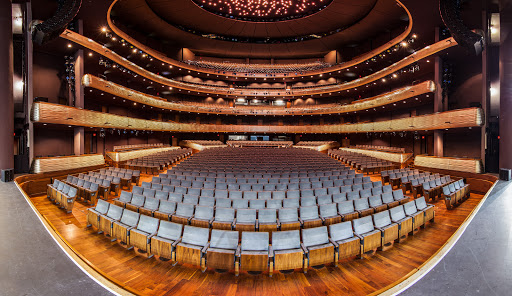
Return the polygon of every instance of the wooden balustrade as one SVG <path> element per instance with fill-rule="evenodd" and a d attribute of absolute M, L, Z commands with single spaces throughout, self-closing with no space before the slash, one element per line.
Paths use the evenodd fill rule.
<path fill-rule="evenodd" d="M 397 5 L 404 9 L 409 21 L 407 28 L 400 34 L 391 40 L 384 44 L 349 61 L 323 69 L 311 71 L 306 71 L 292 76 L 298 77 L 322 74 L 346 69 L 364 62 L 385 52 L 385 51 L 398 44 L 410 35 L 413 25 L 413 21 L 412 16 L 406 6 L 400 1 L 396 0 Z M 120 29 L 115 25 L 111 18 L 111 11 L 118 1 L 119 0 L 114 0 L 109 8 L 107 15 L 107 21 L 110 28 L 113 32 L 137 48 L 143 51 L 157 60 L 183 69 L 210 74 L 219 74 L 218 71 L 201 67 L 199 67 L 187 64 L 168 57 L 150 47 L 143 44 Z M 225 77 L 238 77 L 237 73 L 228 71 L 223 71 L 222 75 Z M 275 78 L 283 78 L 290 77 L 291 73 L 275 73 Z M 259 77 L 264 78 L 267 74 L 253 73 L 250 77 Z"/>
<path fill-rule="evenodd" d="M 338 150 L 342 150 L 344 151 L 357 153 L 368 156 L 393 162 L 402 164 L 409 160 L 413 155 L 412 153 L 397 153 L 387 152 L 372 150 L 361 149 L 351 148 L 341 148 Z"/>
<path fill-rule="evenodd" d="M 451 47 L 457 45 L 457 42 L 451 37 L 428 46 L 389 66 L 364 77 L 360 78 L 341 84 L 314 87 L 300 90 L 272 89 L 266 89 L 262 90 L 246 88 L 231 88 L 223 86 L 218 86 L 194 84 L 188 83 L 167 78 L 149 71 L 142 67 L 130 61 L 91 39 L 70 30 L 65 30 L 60 36 L 98 53 L 118 64 L 135 73 L 153 81 L 164 85 L 190 91 L 227 96 L 279 96 L 283 97 L 303 95 L 309 95 L 322 94 L 340 91 L 358 87 L 375 81 L 393 73 L 424 58 Z"/>
<path fill-rule="evenodd" d="M 87 167 L 93 167 L 98 166 L 105 165 L 105 160 L 102 154 L 85 154 L 87 155 L 73 156 L 43 157 L 37 158 L 34 159 L 32 165 L 31 172 L 36 174 L 41 173 L 53 172 L 58 171 L 79 169 Z"/>
<path fill-rule="evenodd" d="M 132 159 L 151 155 L 166 151 L 173 150 L 180 148 L 181 147 L 164 147 L 160 148 L 142 149 L 138 150 L 122 152 L 106 152 L 107 156 L 111 158 L 114 162 L 119 162 L 126 161 Z"/>
<path fill-rule="evenodd" d="M 347 124 L 321 125 L 300 126 L 240 125 L 196 124 L 158 121 L 139 119 L 106 113 L 81 109 L 73 107 L 43 102 L 34 102 L 31 116 L 33 122 L 58 124 L 89 127 L 113 128 L 135 130 L 167 131 L 178 132 L 219 133 L 244 132 L 265 133 L 286 133 L 290 134 L 303 133 L 357 133 L 429 130 L 482 126 L 482 110 L 478 108 L 469 108 L 443 112 L 420 116 L 374 122 Z"/>
<path fill-rule="evenodd" d="M 430 156 L 424 155 L 419 155 L 415 157 L 414 164 L 415 166 L 422 167 L 439 169 L 452 171 L 456 171 L 474 173 L 482 173 L 483 171 L 482 167 L 483 167 L 481 159 L 467 158 L 441 157 Z"/>
<path fill-rule="evenodd" d="M 230 107 L 227 105 L 195 105 L 191 102 L 187 104 L 169 101 L 159 97 L 139 92 L 89 74 L 85 74 L 82 79 L 83 86 L 91 87 L 134 102 L 163 109 L 182 111 L 186 112 L 224 114 L 255 115 L 285 115 L 322 114 L 345 113 L 359 111 L 386 105 L 435 91 L 435 85 L 433 81 L 429 80 L 413 86 L 409 86 L 376 96 L 361 100 L 359 100 L 347 105 L 321 104 L 319 105 L 287 108 L 281 107 L 255 108 L 251 106 L 240 106 Z"/>

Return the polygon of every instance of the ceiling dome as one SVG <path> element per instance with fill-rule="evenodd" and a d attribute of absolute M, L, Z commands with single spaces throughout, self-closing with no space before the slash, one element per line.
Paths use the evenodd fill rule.
<path fill-rule="evenodd" d="M 307 0 L 191 0 L 200 7 L 210 12 L 223 17 L 245 21 L 258 22 L 273 22 L 282 21 L 300 18 L 313 14 L 327 7 L 333 0 L 317 0 L 313 1 Z"/>

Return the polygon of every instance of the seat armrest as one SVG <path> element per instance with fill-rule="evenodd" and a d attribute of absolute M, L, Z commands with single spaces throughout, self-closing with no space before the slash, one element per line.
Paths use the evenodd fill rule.
<path fill-rule="evenodd" d="M 210 227 L 213 222 L 214 220 L 214 217 L 212 217 L 209 221 L 209 223 Z"/>
<path fill-rule="evenodd" d="M 240 243 L 237 247 L 236 251 L 235 252 L 235 257 L 240 257 L 241 250 L 241 246 Z"/>
<path fill-rule="evenodd" d="M 299 221 L 302 226 L 304 222 L 303 221 L 299 216 L 298 221 Z"/>
<path fill-rule="evenodd" d="M 190 222 L 193 217 L 188 217 L 187 220 L 187 221 L 190 225 Z"/>
<path fill-rule="evenodd" d="M 259 221 L 260 220 L 256 219 L 255 224 L 255 229 L 259 229 Z"/>
<path fill-rule="evenodd" d="M 325 222 L 325 218 L 321 216 L 318 217 L 322 220 L 322 224 L 323 223 Z"/>
<path fill-rule="evenodd" d="M 360 235 L 355 233 L 354 232 L 354 236 L 358 237 L 362 242 L 364 238 Z"/>
<path fill-rule="evenodd" d="M 329 237 L 329 242 L 334 245 L 336 249 L 339 247 L 339 244 L 335 241 L 330 238 Z"/>
<path fill-rule="evenodd" d="M 375 229 L 381 231 L 383 234 L 384 230 L 384 229 L 380 227 L 376 227 L 375 225 Z"/>
<path fill-rule="evenodd" d="M 136 228 L 134 227 L 128 227 L 127 230 L 127 236 L 129 236 L 130 235 L 130 231 Z"/>
<path fill-rule="evenodd" d="M 274 256 L 274 252 L 272 246 L 273 245 L 269 245 L 269 258 L 273 258 Z"/>
<path fill-rule="evenodd" d="M 201 251 L 202 253 L 206 253 L 206 252 L 210 245 L 209 241 L 202 249 Z"/>
<path fill-rule="evenodd" d="M 158 232 L 155 232 L 153 233 L 149 235 L 148 235 L 147 239 L 147 243 L 149 244 L 151 240 L 151 238 L 155 236 L 157 233 Z"/>
<path fill-rule="evenodd" d="M 234 218 L 233 221 L 232 226 L 234 227 L 236 223 L 236 218 Z"/>
<path fill-rule="evenodd" d="M 304 254 L 306 254 L 306 256 L 309 252 L 307 248 L 305 247 L 303 243 L 300 244 L 302 251 L 303 249 Z"/>
<path fill-rule="evenodd" d="M 178 245 L 177 244 L 181 242 L 181 237 L 179 238 L 170 245 L 174 248 Z"/>

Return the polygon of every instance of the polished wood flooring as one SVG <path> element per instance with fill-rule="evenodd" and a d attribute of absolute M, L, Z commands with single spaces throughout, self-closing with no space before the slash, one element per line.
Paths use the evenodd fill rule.
<path fill-rule="evenodd" d="M 484 196 L 472 194 L 470 198 L 455 210 L 447 211 L 443 201 L 436 201 L 436 216 L 435 223 L 427 223 L 427 227 L 385 251 L 378 251 L 372 256 L 362 259 L 349 259 L 341 263 L 337 267 L 329 266 L 319 269 L 310 268 L 307 274 L 298 271 L 288 274 L 275 273 L 271 279 L 267 274 L 253 275 L 243 272 L 236 278 L 233 272 L 219 273 L 209 269 L 203 274 L 199 267 L 182 265 L 173 266 L 168 262 L 163 262 L 153 258 L 148 259 L 132 250 L 127 250 L 117 242 L 111 243 L 109 238 L 98 234 L 96 229 L 86 229 L 86 213 L 88 206 L 80 202 L 76 202 L 72 213 L 68 214 L 56 207 L 44 196 L 31 198 L 39 212 L 47 218 L 64 239 L 99 271 L 117 282 L 122 283 L 128 290 L 143 295 L 315 295 L 338 295 L 342 294 L 365 295 L 381 291 L 387 287 L 396 284 L 405 276 L 413 272 L 438 251 L 456 230 Z M 144 180 L 151 180 L 147 175 Z"/>

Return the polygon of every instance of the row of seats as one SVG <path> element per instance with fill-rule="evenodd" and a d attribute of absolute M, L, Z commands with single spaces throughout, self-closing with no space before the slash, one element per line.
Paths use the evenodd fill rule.
<path fill-rule="evenodd" d="M 203 273 L 207 268 L 227 270 L 235 270 L 235 274 L 239 275 L 239 270 L 252 271 L 268 271 L 271 277 L 275 270 L 285 270 L 302 269 L 305 274 L 309 267 L 327 264 L 337 265 L 339 260 L 356 256 L 362 256 L 366 253 L 389 246 L 395 241 L 399 241 L 434 219 L 435 214 L 433 206 L 426 204 L 424 199 L 420 198 L 414 201 L 372 215 L 349 221 L 323 226 L 299 230 L 278 231 L 268 232 L 235 231 L 203 228 L 160 220 L 140 214 L 100 200 L 95 208 L 88 209 L 87 218 L 88 227 L 93 226 L 116 241 L 126 244 L 129 249 L 135 247 L 141 253 L 147 253 L 149 257 L 157 256 L 163 260 L 169 259 L 174 263 L 199 265 Z"/>
<path fill-rule="evenodd" d="M 117 152 L 121 151 L 125 151 L 142 149 L 155 148 L 164 147 L 164 144 L 162 143 L 158 143 L 154 144 L 143 144 L 123 145 L 113 146 L 113 151 Z"/>
<path fill-rule="evenodd" d="M 131 182 L 136 183 L 138 186 L 140 183 L 140 170 L 135 170 L 123 168 L 111 167 L 106 168 L 108 169 L 101 169 L 100 168 L 99 173 L 103 174 L 108 175 L 118 176 L 124 178 L 129 179 L 129 176 L 131 176 Z"/>
<path fill-rule="evenodd" d="M 383 183 L 384 184 L 388 182 L 389 182 L 389 174 L 394 173 L 400 173 L 412 171 L 416 174 L 420 173 L 419 170 L 415 169 L 413 170 L 409 168 L 402 168 L 404 169 L 399 169 L 385 170 L 381 171 L 381 180 Z"/>
<path fill-rule="evenodd" d="M 412 192 L 415 198 L 419 194 L 425 196 L 429 200 L 435 201 L 436 196 L 440 196 L 441 192 L 441 187 L 452 182 L 450 176 L 444 176 L 440 178 L 436 178 L 434 175 L 428 176 L 430 177 L 419 178 L 415 180 L 411 181 L 411 188 L 413 188 Z"/>
<path fill-rule="evenodd" d="M 245 63 L 223 62 L 200 60 L 188 60 L 184 62 L 199 67 L 221 71 L 225 71 L 245 73 L 267 73 L 271 74 L 276 73 L 305 72 L 327 68 L 333 65 L 322 61 L 319 61 L 304 63 L 276 64 L 249 64 Z"/>
<path fill-rule="evenodd" d="M 354 168 L 368 174 L 371 173 L 379 173 L 383 170 L 388 170 L 397 166 L 395 163 L 385 160 L 374 157 L 369 156 L 358 153 L 345 151 L 341 150 L 329 150 L 329 155 Z"/>
<path fill-rule="evenodd" d="M 165 170 L 166 168 L 182 159 L 191 155 L 193 150 L 189 148 L 180 148 L 178 149 L 170 150 L 161 152 L 151 155 L 133 159 L 127 161 L 124 165 L 126 169 L 139 170 L 143 173 L 150 174 L 158 174 L 161 170 Z"/>
<path fill-rule="evenodd" d="M 355 170 L 350 170 L 345 167 L 339 167 L 338 169 L 329 171 L 316 171 L 307 172 L 309 171 L 297 172 L 271 172 L 255 173 L 254 171 L 245 173 L 231 172 L 203 171 L 188 169 L 190 170 L 185 170 L 181 167 L 177 167 L 172 170 L 167 172 L 165 175 L 169 178 L 184 179 L 179 176 L 184 176 L 186 180 L 200 180 L 196 178 L 243 178 L 248 179 L 252 178 L 261 179 L 281 179 L 302 178 L 324 178 L 319 180 L 323 181 L 331 179 L 330 177 L 353 175 L 356 177 L 363 177 L 363 174 L 356 174 Z M 197 179 L 188 178 L 186 177 L 194 177 Z M 208 169 L 207 167 L 202 169 Z M 324 177 L 329 177 L 326 179 Z"/>
<path fill-rule="evenodd" d="M 294 144 L 293 143 L 292 141 L 227 141 L 226 144 L 231 147 L 282 147 L 282 148 L 286 147 L 290 147 Z"/>
<path fill-rule="evenodd" d="M 226 229 L 237 228 L 237 224 L 242 223 L 244 228 L 251 227 L 255 229 L 291 229 L 306 228 L 323 224 L 327 225 L 341 221 L 346 221 L 365 216 L 391 208 L 407 202 L 409 198 L 403 195 L 401 189 L 393 192 L 380 193 L 368 197 L 348 199 L 346 194 L 336 197 L 328 195 L 319 197 L 275 199 L 263 200 L 252 200 L 200 197 L 200 198 L 189 196 L 176 200 L 154 198 L 128 192 L 122 192 L 121 197 L 114 200 L 114 204 L 146 215 L 153 216 L 160 219 L 198 226 Z"/>
<path fill-rule="evenodd" d="M 74 187 L 78 191 L 76 198 L 78 199 L 82 199 L 88 202 L 93 205 L 96 204 L 99 195 L 102 195 L 105 200 L 108 196 L 108 192 L 111 188 L 111 184 L 109 180 L 86 176 L 84 178 L 80 178 L 68 175 L 65 181 L 68 185 Z"/>
<path fill-rule="evenodd" d="M 309 178 L 304 178 L 304 180 L 282 179 L 244 179 L 224 178 L 217 178 L 217 182 L 203 181 L 178 180 L 154 177 L 151 183 L 147 182 L 142 182 L 142 187 L 151 188 L 150 184 L 156 184 L 164 186 L 186 187 L 186 188 L 231 190 L 252 191 L 273 191 L 277 190 L 280 191 L 306 189 L 314 189 L 334 187 L 350 186 L 367 184 L 371 188 L 370 184 L 380 184 L 377 186 L 382 186 L 381 181 L 371 182 L 368 177 L 363 178 L 361 177 L 320 181 L 308 181 Z"/>
<path fill-rule="evenodd" d="M 459 204 L 466 200 L 470 195 L 470 190 L 469 185 L 463 183 L 465 182 L 461 179 L 442 187 L 442 197 L 444 198 L 447 209 L 452 209 Z"/>
<path fill-rule="evenodd" d="M 399 178 L 399 181 L 396 181 L 396 179 L 390 179 L 390 183 L 395 184 L 400 184 L 399 186 L 404 192 L 405 194 L 407 191 L 414 192 L 422 192 L 420 191 L 422 190 L 418 191 L 419 179 L 420 181 L 423 177 L 423 180 L 429 180 L 432 176 L 434 180 L 437 178 L 441 178 L 439 174 L 431 175 L 431 173 L 429 172 L 423 172 L 418 174 L 412 173 L 406 174 Z M 445 176 L 442 178 L 450 178 L 449 176 Z M 418 196 L 413 194 L 413 198 L 414 197 Z"/>
<path fill-rule="evenodd" d="M 406 177 L 410 176 L 419 175 L 419 177 L 423 177 L 431 175 L 430 174 L 430 172 L 424 172 L 420 173 L 415 170 L 409 170 L 409 171 L 394 173 L 389 173 L 387 180 L 393 187 L 400 187 L 401 183 L 402 177 Z M 440 175 L 436 173 L 436 177 L 440 177 Z M 419 174 L 424 174 L 422 175 Z"/>
<path fill-rule="evenodd" d="M 77 188 L 71 186 L 59 180 L 55 179 L 53 183 L 47 185 L 47 198 L 58 205 L 62 208 L 68 213 L 71 213 L 75 200 L 78 191 Z"/>

